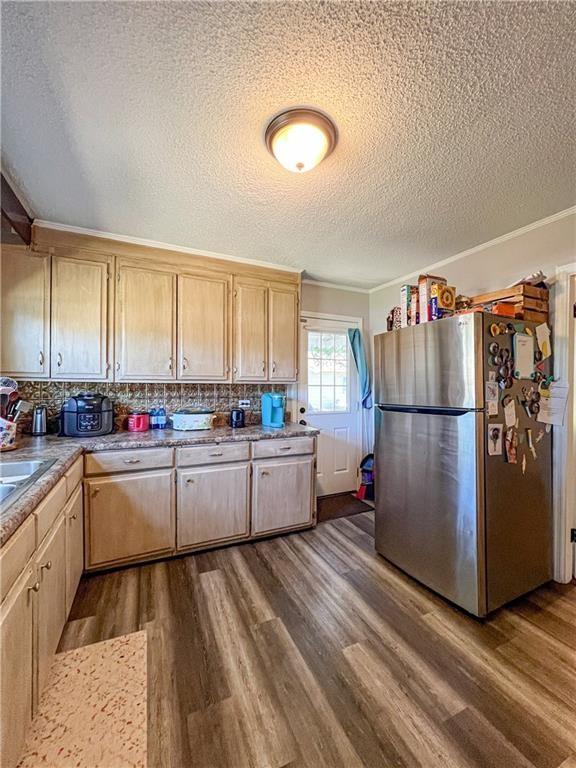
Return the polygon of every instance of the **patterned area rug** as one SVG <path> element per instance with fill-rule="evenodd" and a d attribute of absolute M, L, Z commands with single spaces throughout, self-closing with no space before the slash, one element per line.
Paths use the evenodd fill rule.
<path fill-rule="evenodd" d="M 19 768 L 38 768 L 43 765 L 55 768 L 145 768 L 147 760 L 147 659 L 146 632 L 142 631 L 57 654 L 54 660 L 49 682 L 43 695 L 29 733 Z"/>

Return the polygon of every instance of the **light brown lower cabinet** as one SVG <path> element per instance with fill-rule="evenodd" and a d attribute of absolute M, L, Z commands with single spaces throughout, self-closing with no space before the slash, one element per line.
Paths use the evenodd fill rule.
<path fill-rule="evenodd" d="M 70 612 L 74 598 L 84 567 L 84 529 L 82 485 L 79 485 L 71 496 L 65 507 L 66 531 L 66 613 Z"/>
<path fill-rule="evenodd" d="M 178 470 L 177 497 L 177 549 L 184 549 L 214 542 L 241 538 L 249 536 L 249 505 L 250 467 L 249 463 L 225 465 L 203 466 L 191 469 Z"/>
<path fill-rule="evenodd" d="M 37 595 L 38 608 L 37 621 L 37 672 L 36 703 L 45 686 L 53 656 L 56 651 L 67 617 L 66 604 L 66 520 L 63 513 L 38 550 L 35 558 L 39 588 Z"/>
<path fill-rule="evenodd" d="M 314 455 L 306 455 L 287 458 L 258 460 L 253 462 L 252 499 L 252 535 L 271 533 L 284 529 L 294 528 L 311 524 L 313 516 Z"/>
<path fill-rule="evenodd" d="M 26 733 L 32 718 L 32 709 L 34 657 L 33 638 L 34 616 L 34 587 L 36 578 L 34 565 L 29 565 L 14 584 L 2 605 L 0 621 L 0 659 L 1 665 L 0 688 L 0 765 L 4 768 L 12 768 L 17 765 L 24 744 Z"/>
<path fill-rule="evenodd" d="M 172 468 L 152 471 L 138 472 L 85 480 L 86 529 L 86 568 L 92 568 L 147 557 L 175 549 L 174 495 L 174 476 Z"/>

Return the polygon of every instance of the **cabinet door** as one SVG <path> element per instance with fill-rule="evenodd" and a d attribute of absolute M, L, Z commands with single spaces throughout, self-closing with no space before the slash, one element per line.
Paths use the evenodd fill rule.
<path fill-rule="evenodd" d="M 80 484 L 73 493 L 65 508 L 66 528 L 66 614 L 70 612 L 74 598 L 84 567 L 84 539 L 83 506 L 82 487 Z"/>
<path fill-rule="evenodd" d="M 104 380 L 108 377 L 108 277 L 109 265 L 106 258 L 71 258 L 64 256 L 53 256 L 52 263 L 51 354 L 51 377 L 56 379 L 93 381 Z"/>
<path fill-rule="evenodd" d="M 14 246 L 3 245 L 1 259 L 1 298 L 2 312 L 1 333 L 1 370 L 3 374 L 21 378 L 41 379 L 49 377 L 49 298 L 50 285 L 49 256 Z"/>
<path fill-rule="evenodd" d="M 37 662 L 38 666 L 37 677 L 37 694 L 35 698 L 37 703 L 46 683 L 53 656 L 56 651 L 66 619 L 66 535 L 64 514 L 60 516 L 52 531 L 38 552 L 35 559 L 40 587 L 38 595 L 37 634 Z"/>
<path fill-rule="evenodd" d="M 157 270 L 124 266 L 118 270 L 117 301 L 116 355 L 115 380 L 157 381 L 175 379 L 175 352 L 176 274 Z"/>
<path fill-rule="evenodd" d="M 267 363 L 267 283 L 255 280 L 236 280 L 234 294 L 234 368 L 233 372 L 235 381 L 266 381 Z"/>
<path fill-rule="evenodd" d="M 303 456 L 286 459 L 257 461 L 253 463 L 252 518 L 252 534 L 259 534 L 306 525 L 312 522 L 313 502 L 313 478 L 314 456 Z"/>
<path fill-rule="evenodd" d="M 298 293 L 296 288 L 277 286 L 271 286 L 269 293 L 269 379 L 276 381 L 295 381 L 297 377 L 298 327 Z"/>
<path fill-rule="evenodd" d="M 26 733 L 32 718 L 33 674 L 33 593 L 32 589 L 35 579 L 34 567 L 29 567 L 16 582 L 1 606 L 0 629 L 0 656 L 2 673 L 0 677 L 0 743 L 1 765 L 5 768 L 14 768 L 17 764 L 24 745 Z"/>
<path fill-rule="evenodd" d="M 178 471 L 177 530 L 177 545 L 179 549 L 216 541 L 245 537 L 249 534 L 248 512 L 249 506 L 249 463 L 228 465 L 205 466 L 194 469 Z"/>
<path fill-rule="evenodd" d="M 152 471 L 85 480 L 85 496 L 87 507 L 87 539 L 86 558 L 88 567 L 96 567 L 136 558 L 174 549 L 175 543 L 173 492 L 174 482 L 172 469 Z"/>
<path fill-rule="evenodd" d="M 229 377 L 229 299 L 231 278 L 227 276 L 182 275 L 178 276 L 178 378 L 199 381 L 226 381 Z"/>

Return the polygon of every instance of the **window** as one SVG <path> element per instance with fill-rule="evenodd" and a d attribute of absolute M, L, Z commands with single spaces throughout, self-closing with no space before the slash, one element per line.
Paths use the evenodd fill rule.
<path fill-rule="evenodd" d="M 308 377 L 308 407 L 310 412 L 342 412 L 348 410 L 348 342 L 346 333 L 310 331 L 308 335 L 307 365 Z"/>

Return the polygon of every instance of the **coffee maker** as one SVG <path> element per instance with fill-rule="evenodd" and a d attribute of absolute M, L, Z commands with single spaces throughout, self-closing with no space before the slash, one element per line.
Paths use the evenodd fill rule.
<path fill-rule="evenodd" d="M 285 403 L 286 399 L 284 395 L 273 393 L 264 393 L 261 398 L 262 420 L 262 426 L 274 428 L 283 428 L 285 425 Z"/>

